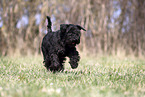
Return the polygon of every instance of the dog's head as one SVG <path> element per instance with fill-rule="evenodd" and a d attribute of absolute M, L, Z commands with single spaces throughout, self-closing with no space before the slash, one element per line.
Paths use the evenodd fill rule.
<path fill-rule="evenodd" d="M 69 24 L 61 24 L 60 27 L 61 34 L 61 38 L 63 38 L 65 42 L 66 45 L 71 46 L 77 46 L 75 45 L 80 43 L 80 38 L 81 34 L 80 31 L 81 29 L 85 31 L 86 31 L 84 28 L 79 25 Z"/>

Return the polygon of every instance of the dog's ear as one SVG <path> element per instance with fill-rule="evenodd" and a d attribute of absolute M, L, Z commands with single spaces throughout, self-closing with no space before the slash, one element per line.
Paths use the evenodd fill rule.
<path fill-rule="evenodd" d="M 86 31 L 84 28 L 79 25 L 75 25 L 79 28 L 79 30 L 83 29 L 82 30 Z"/>
<path fill-rule="evenodd" d="M 66 32 L 66 29 L 70 26 L 67 24 L 61 24 L 60 27 L 61 32 Z"/>

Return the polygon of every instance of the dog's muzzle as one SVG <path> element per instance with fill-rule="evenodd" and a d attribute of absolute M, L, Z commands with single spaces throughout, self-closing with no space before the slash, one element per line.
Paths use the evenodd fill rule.
<path fill-rule="evenodd" d="M 75 46 L 80 43 L 80 40 L 75 40 L 70 43 L 71 46 Z"/>

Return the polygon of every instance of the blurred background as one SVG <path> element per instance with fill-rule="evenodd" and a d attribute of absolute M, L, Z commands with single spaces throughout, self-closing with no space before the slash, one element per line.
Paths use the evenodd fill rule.
<path fill-rule="evenodd" d="M 145 0 L 0 0 L 0 56 L 4 56 L 11 55 L 9 56 L 18 55 L 37 55 L 41 54 L 40 46 L 43 36 L 47 33 L 46 28 L 47 23 L 46 18 L 47 15 L 51 17 L 53 24 L 53 30 L 58 30 L 61 23 L 69 23 L 78 24 L 82 26 L 87 30 L 86 32 L 82 31 L 81 43 L 78 47 L 79 50 L 87 54 L 103 54 L 114 55 L 121 54 L 139 56 L 145 56 Z"/>

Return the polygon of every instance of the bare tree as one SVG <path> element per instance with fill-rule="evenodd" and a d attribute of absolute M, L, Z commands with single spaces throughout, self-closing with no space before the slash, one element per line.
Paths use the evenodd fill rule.
<path fill-rule="evenodd" d="M 145 23 L 144 25 L 145 17 L 145 10 L 143 10 L 145 7 L 145 0 L 36 0 L 38 1 L 30 0 L 24 0 L 20 2 L 20 0 L 11 0 L 13 1 L 5 0 L 0 0 L 0 23 L 2 23 L 2 26 L 0 26 L 0 46 L 0 55 L 12 55 L 16 54 L 19 55 L 40 54 L 40 46 L 42 38 L 46 32 L 46 16 L 48 15 L 52 17 L 53 23 L 53 29 L 59 29 L 59 25 L 62 23 L 69 23 L 78 24 L 85 27 L 88 31 L 82 33 L 81 44 L 77 47 L 84 52 L 93 53 L 98 54 L 96 53 L 109 54 L 116 54 L 121 51 L 123 51 L 127 54 L 133 54 L 137 56 L 145 55 Z"/>

